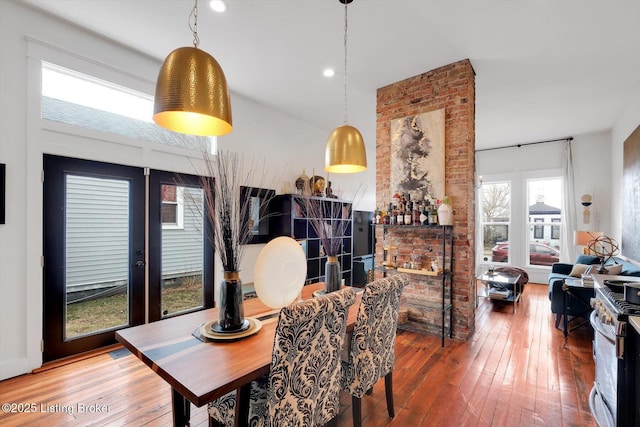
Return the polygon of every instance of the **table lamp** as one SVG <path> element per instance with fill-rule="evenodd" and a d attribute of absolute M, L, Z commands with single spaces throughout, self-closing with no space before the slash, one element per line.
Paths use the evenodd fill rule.
<path fill-rule="evenodd" d="M 583 254 L 590 254 L 589 245 L 591 243 L 599 238 L 603 236 L 603 232 L 595 231 L 580 231 L 576 230 L 574 233 L 574 245 L 579 246 L 583 246 Z"/>

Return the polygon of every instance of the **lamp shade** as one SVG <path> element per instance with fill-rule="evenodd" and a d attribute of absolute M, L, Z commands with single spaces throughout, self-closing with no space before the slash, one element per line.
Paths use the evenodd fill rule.
<path fill-rule="evenodd" d="M 603 236 L 603 232 L 593 231 L 574 231 L 574 245 L 581 246 L 588 246 L 590 242 L 592 242 L 599 237 Z"/>
<path fill-rule="evenodd" d="M 353 173 L 363 171 L 367 169 L 366 151 L 364 142 L 361 134 L 355 127 L 348 125 L 343 125 L 334 129 L 330 135 L 326 144 L 325 155 L 325 171 L 333 173 Z"/>
<path fill-rule="evenodd" d="M 203 136 L 218 136 L 228 134 L 232 129 L 232 118 L 229 92 L 225 76 L 218 62 L 210 55 L 202 50 L 195 47 L 182 47 L 173 51 L 167 56 L 160 70 L 156 86 L 153 120 L 160 126 L 173 131 L 188 134 Z"/>

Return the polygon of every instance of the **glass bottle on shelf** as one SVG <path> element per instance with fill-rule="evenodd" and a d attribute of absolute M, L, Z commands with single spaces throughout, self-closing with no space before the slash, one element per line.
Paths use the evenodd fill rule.
<path fill-rule="evenodd" d="M 422 206 L 420 214 L 420 224 L 423 225 L 427 225 L 429 224 L 428 219 L 428 215 L 427 204 L 426 204 Z"/>
<path fill-rule="evenodd" d="M 397 215 L 397 224 L 399 225 L 403 225 L 404 223 L 404 208 L 402 204 L 403 203 L 400 203 Z"/>
<path fill-rule="evenodd" d="M 421 223 L 420 217 L 421 211 L 421 207 L 419 203 L 418 202 L 414 202 L 414 207 L 412 215 L 413 217 L 413 224 L 416 225 L 420 225 Z"/>
<path fill-rule="evenodd" d="M 429 224 L 436 225 L 438 224 L 438 220 L 436 202 L 432 201 L 429 212 L 428 216 Z"/>
<path fill-rule="evenodd" d="M 390 248 L 389 241 L 387 238 L 384 238 L 383 243 L 383 256 L 382 265 L 386 265 L 389 264 L 389 260 L 390 256 L 389 252 Z"/>
<path fill-rule="evenodd" d="M 404 224 L 407 225 L 411 225 L 413 222 L 413 215 L 411 202 L 407 202 L 405 209 L 404 220 Z"/>
<path fill-rule="evenodd" d="M 397 266 L 397 257 L 399 253 L 399 249 L 396 243 L 394 242 L 393 242 L 390 247 L 390 253 L 393 258 L 392 259 L 392 264 L 390 264 L 394 267 Z"/>

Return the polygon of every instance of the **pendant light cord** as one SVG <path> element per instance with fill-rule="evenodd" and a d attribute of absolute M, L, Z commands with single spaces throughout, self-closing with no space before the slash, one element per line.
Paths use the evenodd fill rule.
<path fill-rule="evenodd" d="M 347 33 L 348 25 L 347 10 L 347 6 L 348 2 L 344 0 L 344 42 L 343 40 L 344 46 L 344 82 L 343 80 L 344 88 L 344 124 L 348 124 L 347 101 Z"/>
<path fill-rule="evenodd" d="M 198 14 L 198 0 L 195 0 L 194 5 L 190 14 L 189 19 L 189 28 L 193 34 L 193 44 L 196 49 L 199 45 L 199 40 L 197 24 Z M 191 21 L 193 20 L 193 26 Z"/>

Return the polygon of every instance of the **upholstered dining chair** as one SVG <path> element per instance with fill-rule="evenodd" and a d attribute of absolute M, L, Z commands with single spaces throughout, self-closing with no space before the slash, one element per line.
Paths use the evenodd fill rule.
<path fill-rule="evenodd" d="M 251 383 L 249 414 L 240 414 L 247 417 L 251 426 L 321 426 L 335 420 L 339 410 L 341 367 L 340 362 L 342 349 L 345 337 L 348 309 L 355 302 L 355 291 L 350 287 L 282 308 L 276 329 L 269 375 Z M 209 404 L 210 425 L 233 427 L 237 393 L 231 392 Z"/>
<path fill-rule="evenodd" d="M 392 373 L 395 361 L 395 341 L 398 315 L 402 290 L 409 280 L 405 274 L 397 274 L 384 278 L 378 279 L 366 285 L 358 310 L 356 322 L 351 336 L 348 356 L 342 362 L 341 387 L 352 395 L 352 404 L 353 424 L 357 427 L 362 426 L 361 415 L 361 399 L 365 393 L 370 394 L 375 383 L 384 376 L 385 382 L 386 399 L 388 414 L 392 419 L 395 415 L 393 402 L 392 379 Z"/>

